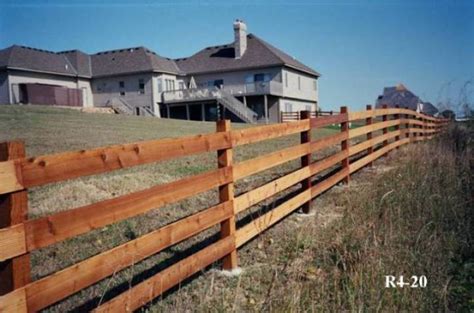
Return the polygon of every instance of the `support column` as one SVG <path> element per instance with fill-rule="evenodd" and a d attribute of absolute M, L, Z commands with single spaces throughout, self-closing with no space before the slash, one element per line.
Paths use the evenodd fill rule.
<path fill-rule="evenodd" d="M 265 119 L 265 123 L 268 124 L 269 119 L 268 112 L 269 114 L 268 109 L 268 101 L 266 93 L 264 96 L 264 111 Z"/>
<path fill-rule="evenodd" d="M 189 104 L 186 104 L 186 114 L 187 120 L 190 120 L 190 115 Z"/>
<path fill-rule="evenodd" d="M 170 115 L 170 108 L 168 104 L 166 104 L 167 117 L 168 119 L 171 118 Z"/>
<path fill-rule="evenodd" d="M 202 121 L 203 121 L 207 120 L 205 118 L 205 104 L 203 103 L 201 103 L 201 107 Z"/>

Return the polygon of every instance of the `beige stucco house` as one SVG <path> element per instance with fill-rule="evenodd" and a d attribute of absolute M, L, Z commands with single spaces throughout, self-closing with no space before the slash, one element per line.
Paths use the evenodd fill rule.
<path fill-rule="evenodd" d="M 234 22 L 234 41 L 229 44 L 207 47 L 187 58 L 171 59 L 163 57 L 144 47 L 138 47 L 101 52 L 90 55 L 78 50 L 54 52 L 20 46 L 13 46 L 0 51 L 0 104 L 25 103 L 97 107 L 110 106 L 120 113 L 195 120 L 214 120 L 218 118 L 229 118 L 235 121 L 251 122 L 277 122 L 281 112 L 308 110 L 316 110 L 318 103 L 318 83 L 319 73 L 254 35 L 248 34 L 246 25 L 238 20 Z"/>

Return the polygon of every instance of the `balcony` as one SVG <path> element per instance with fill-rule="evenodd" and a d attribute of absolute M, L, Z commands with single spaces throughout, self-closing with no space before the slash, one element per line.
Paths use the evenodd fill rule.
<path fill-rule="evenodd" d="M 252 95 L 262 95 L 266 94 L 279 95 L 281 96 L 283 93 L 283 88 L 282 83 L 277 81 L 272 80 L 265 82 L 259 82 L 249 83 L 234 85 L 224 85 L 223 89 L 229 93 L 235 96 Z"/>
<path fill-rule="evenodd" d="M 230 85 L 223 85 L 222 88 L 225 92 L 234 96 L 234 97 L 270 94 L 280 96 L 283 94 L 283 87 L 281 82 L 273 81 L 269 81 L 267 82 L 260 82 L 240 84 Z M 220 96 L 219 89 L 216 87 L 207 87 L 205 88 L 199 88 L 167 91 L 163 92 L 162 98 L 164 103 L 172 103 L 192 101 L 200 101 L 213 100 Z"/>

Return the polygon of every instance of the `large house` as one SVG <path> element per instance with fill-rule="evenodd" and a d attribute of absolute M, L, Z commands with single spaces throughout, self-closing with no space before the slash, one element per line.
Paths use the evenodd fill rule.
<path fill-rule="evenodd" d="M 187 58 L 171 59 L 163 57 L 144 47 L 139 47 L 100 52 L 90 55 L 78 50 L 54 52 L 15 45 L 0 51 L 0 103 L 5 104 L 27 103 L 95 107 L 109 106 L 122 113 L 194 120 L 215 120 L 223 117 L 245 122 L 277 122 L 281 112 L 308 110 L 316 110 L 318 102 L 318 83 L 319 73 L 256 36 L 247 32 L 246 25 L 238 19 L 234 24 L 234 43 L 208 47 Z"/>
<path fill-rule="evenodd" d="M 384 105 L 388 105 L 386 106 L 395 108 L 394 107 L 398 106 L 401 108 L 406 108 L 431 115 L 434 115 L 438 113 L 438 109 L 434 105 L 429 102 L 422 101 L 419 97 L 409 90 L 402 84 L 398 84 L 397 86 L 389 87 L 385 87 L 382 95 L 379 95 L 376 101 L 376 108 L 380 108 Z"/>

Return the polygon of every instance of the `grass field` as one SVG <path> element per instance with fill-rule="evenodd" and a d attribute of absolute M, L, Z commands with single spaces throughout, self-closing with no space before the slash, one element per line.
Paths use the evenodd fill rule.
<path fill-rule="evenodd" d="M 350 186 L 338 186 L 316 199 L 313 204 L 314 216 L 292 215 L 239 250 L 240 263 L 244 270 L 242 275 L 232 278 L 222 277 L 215 271 L 206 271 L 156 300 L 142 311 L 162 312 L 257 311 L 297 312 L 302 311 L 473 311 L 472 279 L 474 272 L 472 230 L 472 162 L 469 143 L 463 149 L 453 148 L 453 138 L 446 138 L 403 148 L 354 176 Z M 36 107 L 0 106 L 0 140 L 24 139 L 29 156 L 62 151 L 91 148 L 105 145 L 210 132 L 216 127 L 214 123 L 188 122 L 139 117 L 84 113 L 71 110 Z M 215 154 L 204 154 L 162 163 L 143 166 L 32 189 L 30 193 L 30 217 L 36 217 L 106 199 L 216 167 Z M 33 279 L 39 278 L 162 226 L 217 202 L 217 192 L 209 192 L 193 198 L 34 252 L 32 256 Z M 51 312 L 78 311 L 89 310 L 198 248 L 201 242 L 213 242 L 217 229 L 213 228 L 198 236 L 149 258 L 94 285 L 47 309 Z M 239 161 L 298 143 L 298 135 L 237 148 L 235 159 Z M 429 285 L 424 289 L 384 289 L 384 275 L 427 275 Z M 237 193 L 262 184 L 296 168 L 299 162 L 295 161 L 240 181 L 236 184 Z M 313 133 L 315 138 L 339 131 L 335 129 L 323 129 Z M 462 138 L 467 142 L 471 135 L 464 132 Z M 271 199 L 262 204 L 268 205 L 277 199 Z M 249 214 L 258 211 L 257 206 Z"/>

